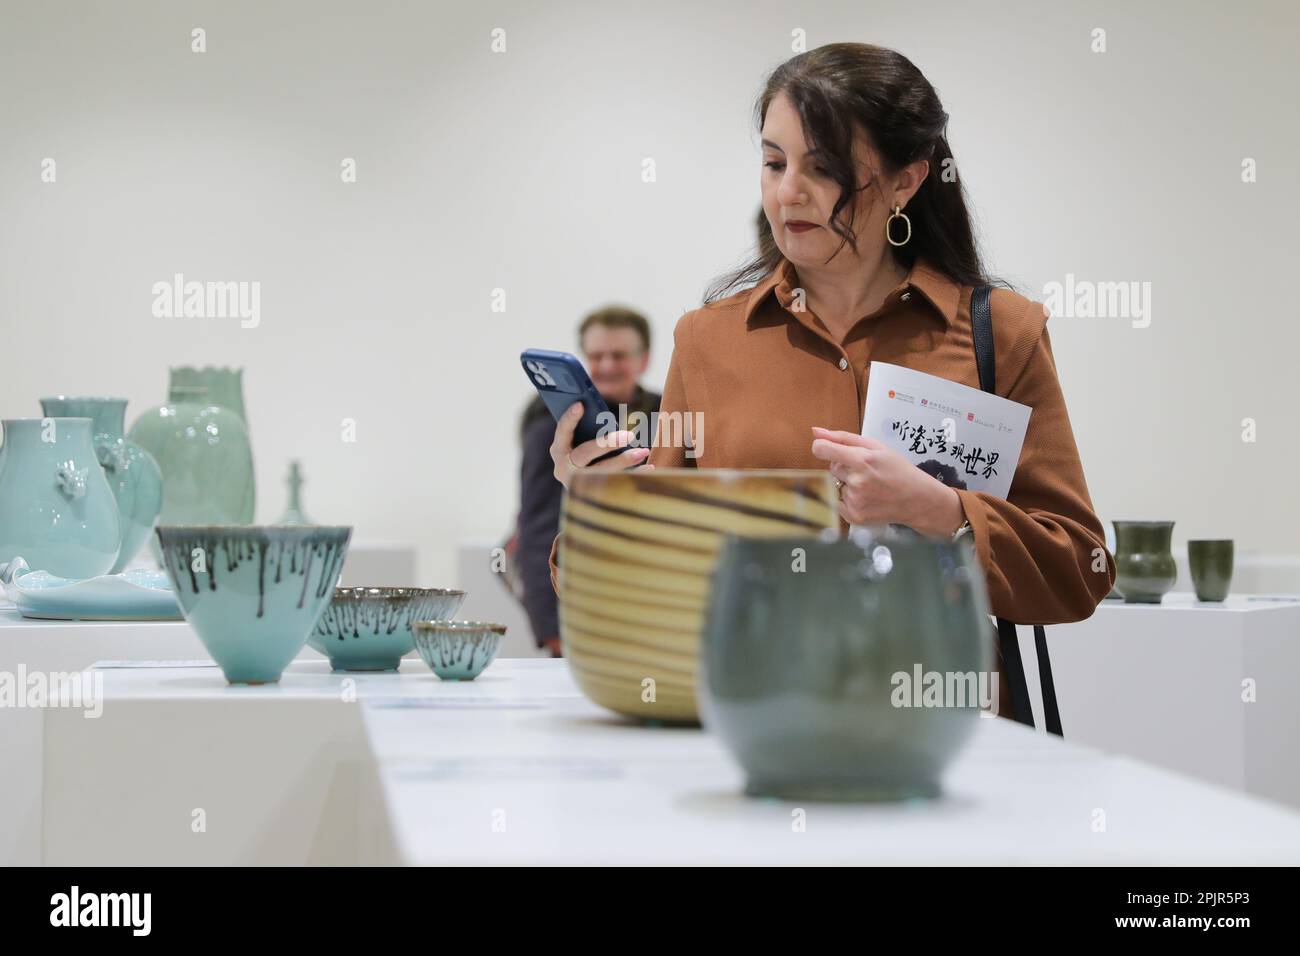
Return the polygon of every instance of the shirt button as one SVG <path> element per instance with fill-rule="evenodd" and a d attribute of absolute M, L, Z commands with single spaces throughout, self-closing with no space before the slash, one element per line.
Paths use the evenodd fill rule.
<path fill-rule="evenodd" d="M 847 359 L 842 357 L 839 362 L 839 369 L 843 370 L 847 369 L 848 365 Z"/>
<path fill-rule="evenodd" d="M 905 301 L 909 300 L 911 296 L 911 291 L 905 292 L 901 294 L 900 299 L 901 301 Z"/>

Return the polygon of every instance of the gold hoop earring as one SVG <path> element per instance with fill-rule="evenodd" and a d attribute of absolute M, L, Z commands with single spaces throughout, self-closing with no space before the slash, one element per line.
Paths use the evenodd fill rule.
<path fill-rule="evenodd" d="M 901 212 L 901 206 L 896 204 L 894 211 L 887 220 L 886 225 L 886 237 L 890 244 L 896 247 L 906 245 L 911 237 L 911 227 L 910 220 L 906 215 Z M 902 219 L 906 225 L 907 229 L 906 236 L 900 241 L 895 241 L 892 235 L 891 224 L 896 219 Z"/>

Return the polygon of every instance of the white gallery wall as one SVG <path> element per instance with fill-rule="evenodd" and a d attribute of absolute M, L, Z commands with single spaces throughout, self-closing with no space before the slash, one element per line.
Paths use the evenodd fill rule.
<path fill-rule="evenodd" d="M 165 399 L 169 364 L 242 365 L 258 481 L 258 519 L 270 522 L 284 509 L 287 461 L 303 460 L 306 510 L 319 522 L 355 524 L 358 538 L 416 541 L 429 583 L 451 580 L 457 543 L 498 538 L 514 518 L 518 481 L 517 418 L 531 391 L 516 361 L 522 347 L 574 348 L 574 323 L 590 308 L 616 300 L 647 312 L 659 337 L 647 383 L 662 385 L 675 321 L 751 243 L 760 165 L 750 108 L 763 80 L 803 30 L 808 48 L 844 39 L 889 45 L 909 55 L 937 87 L 951 116 L 949 137 L 976 210 L 991 268 L 1039 300 L 1048 282 L 1149 282 L 1151 311 L 1144 318 L 1056 316 L 1048 325 L 1094 503 L 1105 518 L 1176 519 L 1175 537 L 1236 537 L 1240 551 L 1300 551 L 1300 448 L 1292 407 L 1300 318 L 1292 288 L 1299 260 L 1295 47 L 1300 11 L 1293 3 L 735 2 L 67 2 L 0 0 L 0 416 L 36 416 L 45 393 L 117 394 L 130 398 L 128 419 Z M 260 320 L 155 318 L 152 285 L 180 273 L 190 280 L 260 282 Z M 193 29 L 205 30 L 206 52 L 192 52 Z M 1242 182 L 1245 159 L 1253 159 L 1257 182 Z M 493 30 L 504 30 L 505 52 L 492 52 Z M 42 182 L 44 160 L 54 159 L 55 182 Z M 654 160 L 655 181 L 643 182 L 643 160 Z M 356 182 L 340 173 L 354 159 Z"/>

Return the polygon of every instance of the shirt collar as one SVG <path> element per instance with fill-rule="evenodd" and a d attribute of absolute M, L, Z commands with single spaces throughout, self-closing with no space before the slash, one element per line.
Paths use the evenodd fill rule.
<path fill-rule="evenodd" d="M 954 325 L 961 297 L 961 287 L 924 260 L 917 260 L 902 283 L 894 292 L 899 293 L 909 289 L 919 292 L 950 328 Z M 746 303 L 745 318 L 749 324 L 767 297 L 774 295 L 783 307 L 788 308 L 793 299 L 797 278 L 793 264 L 783 256 L 774 270 L 751 289 Z"/>

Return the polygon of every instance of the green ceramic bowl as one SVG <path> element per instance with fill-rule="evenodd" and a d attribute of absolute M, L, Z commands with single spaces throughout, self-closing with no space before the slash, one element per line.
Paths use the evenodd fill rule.
<path fill-rule="evenodd" d="M 455 589 L 382 587 L 344 587 L 335 589 L 333 598 L 308 639 L 308 645 L 328 657 L 335 670 L 370 671 L 397 670 L 402 657 L 414 648 L 412 624 L 417 621 L 454 617 L 465 597 L 465 591 Z"/>
<path fill-rule="evenodd" d="M 415 647 L 426 664 L 443 680 L 467 681 L 474 679 L 493 661 L 506 630 L 504 625 L 487 622 L 445 620 L 415 621 L 413 628 Z"/>
<path fill-rule="evenodd" d="M 748 794 L 786 799 L 868 801 L 930 797 L 939 793 L 942 772 L 972 734 L 981 711 L 996 713 L 998 691 L 983 576 L 968 544 L 862 530 L 849 540 L 832 534 L 818 540 L 727 537 L 715 569 L 701 650 L 699 693 L 705 728 L 717 734 L 746 771 Z"/>
<path fill-rule="evenodd" d="M 297 526 L 207 526 L 163 526 L 156 529 L 165 569 L 171 579 L 184 616 L 231 683 L 259 684 L 278 681 L 284 668 L 298 654 L 329 603 L 343 565 L 352 529 L 348 527 Z"/>

